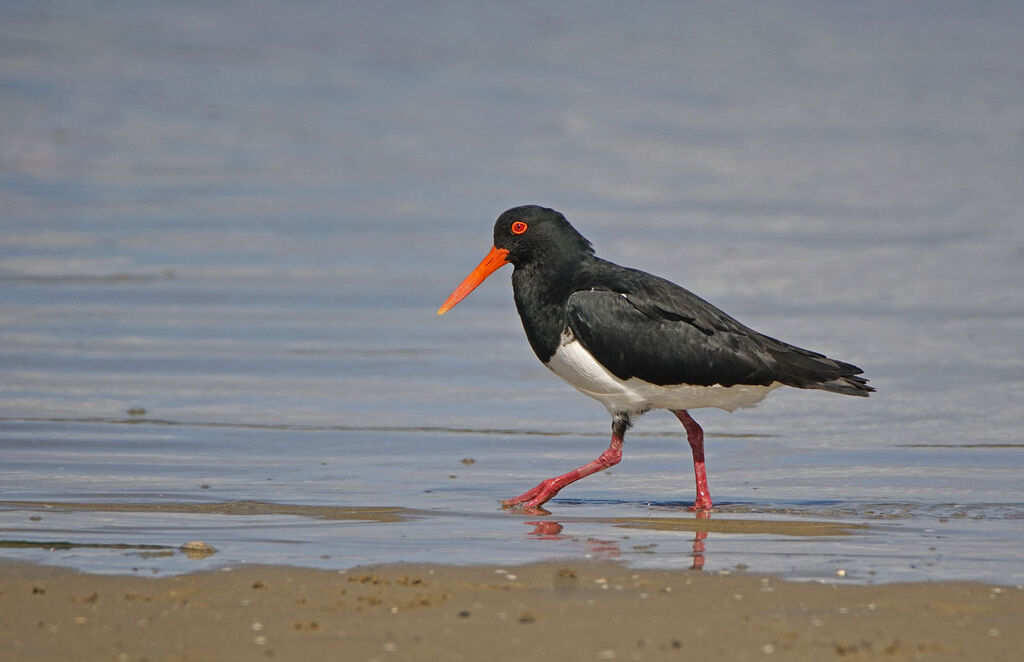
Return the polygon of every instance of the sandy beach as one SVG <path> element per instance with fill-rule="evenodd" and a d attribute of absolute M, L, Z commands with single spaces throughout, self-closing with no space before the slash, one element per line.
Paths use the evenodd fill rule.
<path fill-rule="evenodd" d="M 83 574 L 58 568 L 9 562 L 0 564 L 0 656 L 5 660 L 436 660 L 521 660 L 536 656 L 571 660 L 752 659 L 1020 660 L 1024 646 L 1024 589 L 971 583 L 924 583 L 863 586 L 786 582 L 766 576 L 685 571 L 636 571 L 611 563 L 556 563 L 503 568 L 406 565 L 358 568 L 341 572 L 269 566 L 245 567 L 162 578 Z"/>
<path fill-rule="evenodd" d="M 574 662 L 594 660 L 1024 660 L 1024 199 L 1024 76 L 1020 75 L 1024 3 L 646 3 L 316 3 L 5 2 L 0 9 L 0 661 L 423 660 Z M 442 318 L 435 311 L 494 243 L 494 220 L 503 210 L 528 203 L 559 209 L 603 258 L 669 279 L 764 334 L 858 365 L 878 390 L 869 398 L 847 398 L 816 389 L 780 389 L 754 409 L 693 411 L 707 438 L 706 472 L 715 508 L 708 518 L 693 515 L 695 471 L 686 429 L 671 412 L 654 410 L 634 422 L 618 465 L 566 487 L 541 515 L 502 509 L 502 501 L 594 459 L 609 445 L 610 419 L 601 402 L 576 392 L 538 361 L 524 332 L 507 265 Z"/>

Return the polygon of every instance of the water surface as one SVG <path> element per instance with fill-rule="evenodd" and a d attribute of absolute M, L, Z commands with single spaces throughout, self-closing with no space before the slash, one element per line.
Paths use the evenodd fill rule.
<path fill-rule="evenodd" d="M 511 563 L 592 556 L 643 566 L 775 572 L 791 577 L 852 581 L 971 579 L 1024 583 L 1024 407 L 1024 159 L 1024 83 L 1019 68 L 1024 11 L 1015 6 L 933 8 L 924 16 L 885 3 L 647 8 L 585 3 L 523 9 L 498 3 L 417 7 L 228 3 L 182 9 L 175 3 L 111 4 L 98 9 L 42 3 L 0 9 L 0 535 L 0 555 L 104 572 L 178 572 L 261 561 L 335 568 L 383 562 Z M 694 413 L 708 432 L 708 464 L 716 511 L 704 521 L 685 510 L 693 498 L 692 470 L 682 428 L 664 411 L 644 416 L 627 438 L 624 463 L 564 490 L 544 518 L 500 511 L 498 501 L 595 457 L 607 445 L 609 422 L 603 408 L 550 376 L 528 349 L 502 272 L 442 319 L 435 309 L 489 248 L 492 219 L 507 206 L 543 203 L 564 211 L 604 257 L 666 275 L 766 333 L 859 364 L 880 391 L 867 401 L 817 392 L 779 391 L 754 411 Z M 177 548 L 188 540 L 205 540 L 217 553 L 193 559 Z"/>

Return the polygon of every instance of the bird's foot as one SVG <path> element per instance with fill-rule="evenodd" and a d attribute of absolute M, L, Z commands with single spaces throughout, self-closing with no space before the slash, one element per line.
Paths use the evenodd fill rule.
<path fill-rule="evenodd" d="M 711 512 L 714 507 L 711 501 L 711 496 L 704 499 L 697 498 L 690 507 L 685 508 L 691 512 Z"/>
<path fill-rule="evenodd" d="M 711 498 L 707 493 L 698 493 L 697 497 L 693 505 L 688 508 L 689 512 L 706 513 L 712 511 L 713 505 Z"/>
<path fill-rule="evenodd" d="M 550 511 L 538 505 L 533 505 L 529 502 L 509 505 L 504 500 L 501 505 L 502 509 L 512 511 L 526 515 L 539 516 L 545 516 L 553 514 Z"/>
<path fill-rule="evenodd" d="M 531 514 L 551 514 L 541 507 L 558 493 L 559 489 L 555 485 L 555 479 L 548 479 L 543 481 L 535 487 L 518 496 L 502 501 L 502 508 L 519 510 Z"/>

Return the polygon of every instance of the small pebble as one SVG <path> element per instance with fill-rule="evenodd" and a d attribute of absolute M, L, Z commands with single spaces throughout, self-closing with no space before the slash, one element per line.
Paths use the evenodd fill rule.
<path fill-rule="evenodd" d="M 180 549 L 187 551 L 214 552 L 215 550 L 213 547 L 202 541 L 195 540 L 197 541 L 190 541 L 180 546 Z"/>
<path fill-rule="evenodd" d="M 190 541 L 181 546 L 180 548 L 190 560 L 200 560 L 215 554 L 217 550 L 213 547 L 202 541 Z"/>

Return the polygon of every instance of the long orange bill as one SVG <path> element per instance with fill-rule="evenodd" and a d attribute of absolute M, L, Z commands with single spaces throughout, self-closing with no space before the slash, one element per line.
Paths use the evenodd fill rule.
<path fill-rule="evenodd" d="M 502 266 L 508 263 L 508 250 L 493 247 L 481 262 L 452 293 L 436 313 L 442 315 L 457 304 L 478 286 L 492 273 Z"/>

